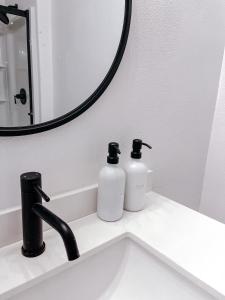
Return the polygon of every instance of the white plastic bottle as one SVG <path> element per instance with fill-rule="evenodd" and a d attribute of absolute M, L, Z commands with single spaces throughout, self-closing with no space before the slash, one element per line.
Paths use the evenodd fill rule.
<path fill-rule="evenodd" d="M 99 177 L 98 197 L 97 202 L 97 213 L 99 218 L 105 221 L 112 222 L 117 221 L 122 218 L 123 214 L 124 203 L 125 185 L 125 171 L 118 166 L 119 158 L 118 154 L 120 154 L 119 145 L 118 143 L 109 143 L 109 155 L 107 159 L 108 164 L 101 171 Z"/>
<path fill-rule="evenodd" d="M 135 212 L 143 210 L 145 207 L 145 198 L 148 174 L 149 171 L 146 165 L 141 161 L 142 155 L 141 150 L 143 145 L 151 149 L 153 148 L 147 144 L 142 142 L 142 140 L 137 139 L 133 141 L 133 150 L 131 153 L 131 159 L 125 167 L 126 175 L 125 203 L 124 210 Z"/>

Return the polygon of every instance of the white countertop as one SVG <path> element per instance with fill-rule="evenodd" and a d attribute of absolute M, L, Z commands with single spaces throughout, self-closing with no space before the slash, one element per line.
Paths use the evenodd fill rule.
<path fill-rule="evenodd" d="M 81 256 L 84 256 L 97 248 L 114 239 L 126 234 L 134 236 L 149 246 L 154 253 L 173 267 L 184 273 L 191 278 L 195 278 L 197 284 L 202 285 L 216 296 L 216 299 L 225 299 L 225 225 L 200 214 L 155 193 L 147 194 L 148 204 L 144 211 L 137 213 L 131 213 L 125 212 L 123 219 L 115 223 L 107 223 L 99 220 L 95 214 L 73 222 L 70 225 L 75 234 L 80 252 Z M 8 299 L 12 295 L 31 284 L 31 281 L 37 280 L 43 275 L 50 271 L 56 270 L 67 267 L 72 263 L 67 262 L 65 249 L 61 238 L 53 229 L 44 234 L 44 239 L 46 243 L 46 250 L 43 255 L 33 259 L 26 258 L 21 255 L 21 242 L 0 249 L 0 299 Z"/>

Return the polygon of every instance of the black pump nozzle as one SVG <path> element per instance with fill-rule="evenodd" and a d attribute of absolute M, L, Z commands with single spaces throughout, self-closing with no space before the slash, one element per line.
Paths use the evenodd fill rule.
<path fill-rule="evenodd" d="M 142 146 L 146 146 L 147 148 L 152 149 L 152 147 L 146 143 L 145 144 L 142 140 L 138 139 L 134 139 L 136 140 L 133 140 L 133 151 L 131 153 L 131 157 L 135 159 L 141 159 L 142 155 L 141 148 L 142 150 Z"/>
<path fill-rule="evenodd" d="M 120 144 L 112 142 L 114 143 L 110 143 L 108 147 L 108 152 L 109 154 L 107 158 L 107 162 L 110 164 L 118 164 L 119 162 L 119 158 L 118 154 L 121 154 L 121 152 L 119 148 L 119 145 Z"/>

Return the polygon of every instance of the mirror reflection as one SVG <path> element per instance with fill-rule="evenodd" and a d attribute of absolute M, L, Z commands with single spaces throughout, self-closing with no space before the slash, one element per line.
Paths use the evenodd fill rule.
<path fill-rule="evenodd" d="M 94 0 L 40 1 L 36 0 L 32 1 L 34 7 L 26 7 L 26 0 L 21 0 L 16 5 L 7 0 L 5 5 L 0 5 L 0 127 L 19 127 L 42 123 L 64 115 L 82 104 L 86 99 L 92 95 L 104 79 L 110 68 L 117 52 L 121 37 L 124 20 L 125 0 Z M 70 63 L 75 59 L 76 64 Z"/>

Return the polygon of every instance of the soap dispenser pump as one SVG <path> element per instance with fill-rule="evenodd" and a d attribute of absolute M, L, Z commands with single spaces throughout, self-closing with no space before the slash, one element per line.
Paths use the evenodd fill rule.
<path fill-rule="evenodd" d="M 133 142 L 133 149 L 131 153 L 131 160 L 125 165 L 126 177 L 125 202 L 125 210 L 135 212 L 143 210 L 145 206 L 145 197 L 147 183 L 148 173 L 148 167 L 141 161 L 142 155 L 141 151 L 143 146 L 145 146 L 150 149 L 153 149 L 150 145 L 145 143 L 139 139 L 135 139 Z"/>
<path fill-rule="evenodd" d="M 99 218 L 105 221 L 112 222 L 116 221 L 122 218 L 123 214 L 124 201 L 125 185 L 125 171 L 118 166 L 119 162 L 119 154 L 121 154 L 118 143 L 110 143 L 108 146 L 108 150 L 107 165 L 100 171 L 99 180 L 98 192 L 97 207 L 97 214 Z"/>

